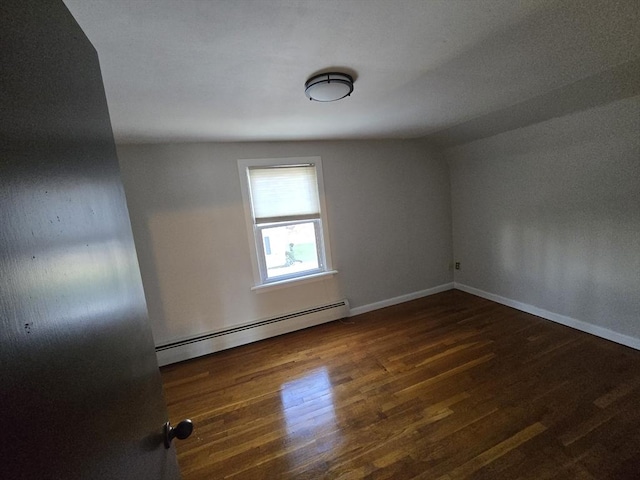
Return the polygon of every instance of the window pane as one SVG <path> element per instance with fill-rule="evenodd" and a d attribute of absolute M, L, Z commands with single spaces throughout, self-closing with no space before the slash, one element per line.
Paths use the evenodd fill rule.
<path fill-rule="evenodd" d="M 284 276 L 295 276 L 296 273 L 320 269 L 316 231 L 316 223 L 312 221 L 281 226 L 266 227 L 260 228 L 267 275 L 268 279 Z"/>

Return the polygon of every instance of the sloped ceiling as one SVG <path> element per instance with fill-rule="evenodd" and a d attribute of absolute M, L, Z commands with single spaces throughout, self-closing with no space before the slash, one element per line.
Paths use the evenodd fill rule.
<path fill-rule="evenodd" d="M 240 141 L 425 137 L 444 144 L 463 142 L 622 97 L 640 94 L 640 2 L 633 0 L 221 0 L 63 0 L 98 51 L 116 142 L 137 143 L 176 141 Z M 338 69 L 356 76 L 354 94 L 342 101 L 324 104 L 309 101 L 304 94 L 304 82 L 316 72 Z"/>

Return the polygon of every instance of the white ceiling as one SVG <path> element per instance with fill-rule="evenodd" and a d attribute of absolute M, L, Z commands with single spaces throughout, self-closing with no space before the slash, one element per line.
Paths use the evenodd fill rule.
<path fill-rule="evenodd" d="M 590 78 L 609 79 L 622 64 L 627 84 L 638 78 L 640 51 L 639 0 L 120 0 L 63 0 L 98 51 L 116 142 L 299 140 L 349 138 L 407 138 L 454 131 L 483 118 L 502 124 L 500 112 L 525 118 L 532 105 L 554 104 L 554 93 L 571 88 L 575 98 L 587 98 L 588 89 L 581 93 Z M 310 101 L 304 96 L 304 83 L 314 72 L 341 69 L 356 76 L 354 94 L 342 101 L 324 104 Z"/>

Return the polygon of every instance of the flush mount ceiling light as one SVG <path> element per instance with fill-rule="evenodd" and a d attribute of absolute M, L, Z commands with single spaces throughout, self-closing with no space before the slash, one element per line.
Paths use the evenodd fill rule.
<path fill-rule="evenodd" d="M 317 74 L 306 81 L 305 86 L 305 94 L 311 100 L 321 102 L 330 102 L 338 100 L 350 95 L 353 91 L 353 78 L 347 74 L 336 72 Z"/>

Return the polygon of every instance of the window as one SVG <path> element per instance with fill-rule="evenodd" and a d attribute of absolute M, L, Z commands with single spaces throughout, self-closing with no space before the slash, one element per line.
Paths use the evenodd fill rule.
<path fill-rule="evenodd" d="M 335 272 L 331 270 L 323 202 L 323 187 L 321 161 L 319 157 L 245 160 L 238 161 L 248 227 L 252 243 L 251 253 L 256 286 L 264 286 L 302 278 L 307 278 Z"/>

